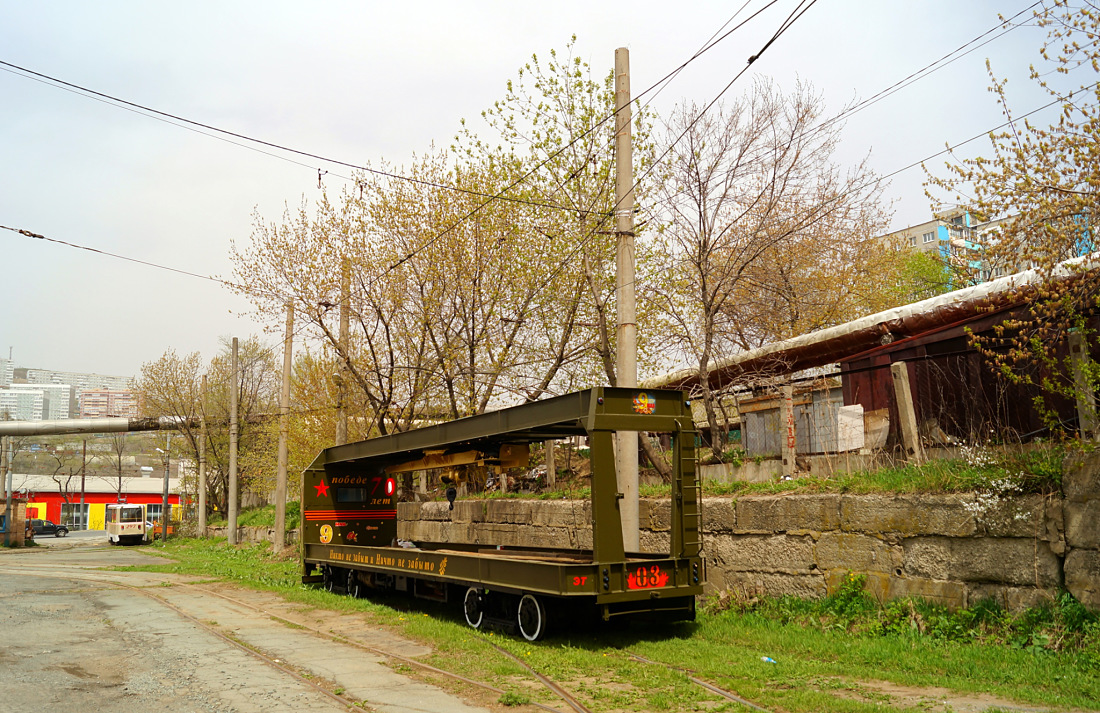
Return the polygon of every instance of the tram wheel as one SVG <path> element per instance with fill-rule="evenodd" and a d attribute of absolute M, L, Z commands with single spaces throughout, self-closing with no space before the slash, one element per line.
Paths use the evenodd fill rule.
<path fill-rule="evenodd" d="M 520 599 L 517 609 L 517 625 L 522 636 L 529 641 L 537 641 L 545 635 L 547 624 L 546 609 L 543 602 L 533 595 L 527 594 Z"/>
<path fill-rule="evenodd" d="M 331 593 L 336 589 L 336 572 L 335 568 L 329 567 L 325 567 L 323 570 L 323 586 L 325 590 Z"/>
<path fill-rule="evenodd" d="M 463 605 L 465 618 L 468 625 L 475 629 L 480 629 L 484 620 L 484 601 L 481 592 L 475 587 L 469 587 L 465 595 Z"/>
<path fill-rule="evenodd" d="M 365 587 L 357 573 L 353 571 L 348 574 L 346 582 L 346 592 L 349 597 L 357 599 L 363 596 Z"/>

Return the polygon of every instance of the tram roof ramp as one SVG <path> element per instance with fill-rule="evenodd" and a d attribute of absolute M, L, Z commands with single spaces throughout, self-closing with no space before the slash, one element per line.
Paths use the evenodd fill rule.
<path fill-rule="evenodd" d="M 683 391 L 614 387 L 597 387 L 591 389 L 399 433 L 328 448 L 321 452 L 307 470 L 322 470 L 325 465 L 361 460 L 400 460 L 408 458 L 410 452 L 460 448 L 486 449 L 508 443 L 528 443 L 605 431 L 685 432 L 694 430 L 690 405 Z"/>

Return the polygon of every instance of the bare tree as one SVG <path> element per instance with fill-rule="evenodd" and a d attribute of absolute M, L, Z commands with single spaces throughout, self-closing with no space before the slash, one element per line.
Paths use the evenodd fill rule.
<path fill-rule="evenodd" d="M 849 318 L 853 308 L 835 309 L 843 296 L 838 275 L 851 273 L 872 238 L 885 222 L 876 181 L 864 163 L 844 171 L 832 161 L 842 127 L 838 124 L 818 124 L 825 106 L 820 95 L 801 83 L 788 95 L 767 79 L 759 79 L 746 97 L 708 111 L 691 104 L 681 105 L 666 123 L 668 139 L 674 146 L 660 196 L 660 207 L 666 228 L 662 236 L 667 269 L 673 277 L 666 286 L 656 285 L 649 294 L 661 307 L 670 326 L 669 336 L 682 357 L 691 360 L 698 373 L 697 390 L 705 405 L 713 445 L 721 443 L 715 395 L 709 385 L 709 368 L 716 358 L 750 348 L 796 329 L 815 328 Z M 847 282 L 858 288 L 858 278 Z"/>

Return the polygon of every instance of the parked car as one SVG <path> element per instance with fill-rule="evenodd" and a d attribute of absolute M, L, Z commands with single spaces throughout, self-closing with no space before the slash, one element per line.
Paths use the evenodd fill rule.
<path fill-rule="evenodd" d="M 35 536 L 41 535 L 52 534 L 56 537 L 62 537 L 67 535 L 69 531 L 65 525 L 56 524 L 49 520 L 31 519 L 31 525 Z"/>

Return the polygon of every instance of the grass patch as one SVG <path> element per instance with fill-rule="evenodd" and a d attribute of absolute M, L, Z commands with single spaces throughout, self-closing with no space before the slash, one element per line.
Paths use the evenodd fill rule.
<path fill-rule="evenodd" d="M 789 480 L 779 480 L 760 483 L 735 482 L 731 483 L 703 482 L 704 492 L 711 495 L 762 494 L 833 492 L 852 493 L 936 493 L 965 492 L 1032 493 L 1047 494 L 1059 492 L 1061 485 L 1062 465 L 1067 453 L 1066 448 L 1053 446 L 1024 452 L 1010 452 L 991 447 L 962 448 L 960 458 L 932 460 L 921 465 L 909 465 L 854 472 L 828 477 L 807 475 Z"/>
<path fill-rule="evenodd" d="M 260 507 L 243 509 L 238 516 L 238 527 L 266 527 L 270 528 L 275 526 L 275 506 L 271 504 Z M 300 524 L 300 501 L 288 501 L 286 508 L 286 518 L 285 525 L 287 530 L 298 528 Z M 229 523 L 223 518 L 208 520 L 208 526 L 225 526 Z"/>
<path fill-rule="evenodd" d="M 834 492 L 861 494 L 872 493 L 925 493 L 984 492 L 1000 494 L 1054 493 L 1060 490 L 1063 461 L 1070 451 L 1065 446 L 1049 445 L 1036 449 L 1022 451 L 993 446 L 962 447 L 958 458 L 932 460 L 919 466 L 905 465 L 869 471 L 859 471 L 827 477 L 808 474 L 788 480 L 774 480 L 761 483 L 702 481 L 702 493 L 709 496 Z M 585 500 L 592 494 L 586 479 L 559 481 L 555 489 L 535 492 L 501 492 L 497 490 L 464 495 L 462 499 L 506 499 Z M 668 498 L 671 491 L 670 485 L 643 485 L 639 489 L 640 496 L 646 498 Z M 760 459 L 747 457 L 738 449 L 731 449 L 724 457 L 735 465 Z"/>
<path fill-rule="evenodd" d="M 1100 627 L 1095 616 L 1067 597 L 1048 607 L 1011 616 L 988 603 L 956 614 L 916 600 L 892 602 L 883 607 L 862 592 L 862 581 L 854 577 L 835 596 L 812 602 L 792 598 L 710 602 L 695 623 L 665 626 L 627 624 L 611 627 L 578 626 L 554 639 L 533 644 L 496 632 L 477 632 L 465 626 L 457 609 L 391 595 L 357 600 L 300 584 L 298 560 L 273 557 L 268 545 L 230 547 L 222 540 L 193 540 L 180 538 L 153 552 L 172 559 L 150 567 L 130 568 L 219 578 L 246 587 L 271 591 L 310 608 L 363 613 L 370 626 L 383 626 L 433 647 L 435 653 L 424 662 L 506 689 L 504 705 L 521 705 L 520 700 L 561 705 L 541 687 L 528 686 L 529 674 L 488 646 L 495 642 L 568 688 L 595 710 L 653 711 L 738 710 L 737 704 L 722 701 L 691 683 L 686 674 L 634 660 L 630 653 L 673 664 L 771 710 L 878 712 L 889 696 L 863 684 L 882 680 L 896 686 L 939 687 L 966 693 L 988 693 L 1018 704 L 1100 710 Z"/>

